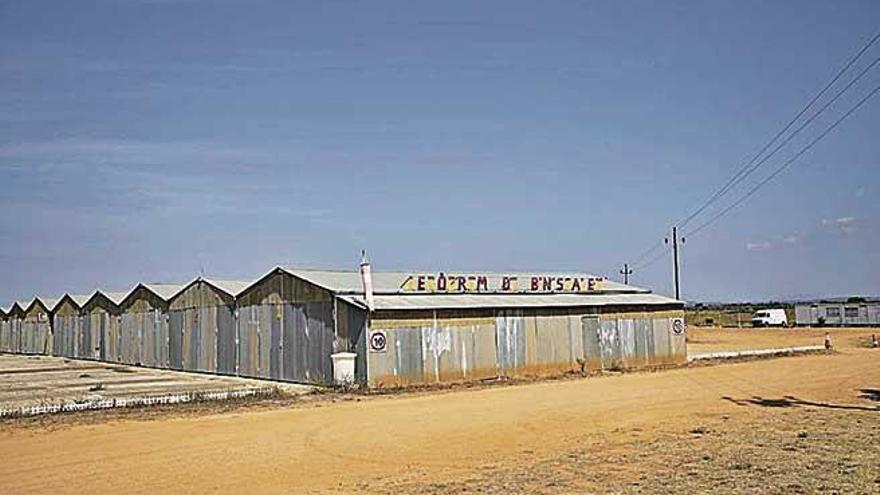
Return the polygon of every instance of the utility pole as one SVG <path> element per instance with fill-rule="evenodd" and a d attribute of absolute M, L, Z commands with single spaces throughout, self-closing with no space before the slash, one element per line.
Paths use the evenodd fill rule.
<path fill-rule="evenodd" d="M 624 275 L 624 284 L 627 285 L 629 284 L 629 275 L 633 274 L 633 272 L 631 268 L 630 270 L 628 263 L 624 263 L 624 267 L 620 272 L 620 274 Z"/>
<path fill-rule="evenodd" d="M 679 251 L 679 240 L 676 225 L 672 229 L 673 274 L 674 278 L 675 298 L 680 300 L 680 274 Z M 685 239 L 681 237 L 681 242 L 684 243 Z M 669 244 L 669 239 L 667 238 L 665 243 Z"/>

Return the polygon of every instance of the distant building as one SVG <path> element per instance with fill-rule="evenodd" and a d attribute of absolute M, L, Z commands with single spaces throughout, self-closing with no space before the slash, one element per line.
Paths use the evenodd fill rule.
<path fill-rule="evenodd" d="M 852 298 L 846 301 L 824 301 L 812 303 L 800 303 L 795 306 L 795 317 L 797 326 L 880 326 L 880 300 L 867 300 L 860 298 Z"/>

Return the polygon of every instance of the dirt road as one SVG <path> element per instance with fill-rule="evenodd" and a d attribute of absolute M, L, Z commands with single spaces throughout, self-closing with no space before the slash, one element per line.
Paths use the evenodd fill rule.
<path fill-rule="evenodd" d="M 419 486 L 447 487 L 477 479 L 482 472 L 521 466 L 579 449 L 583 452 L 602 453 L 651 446 L 654 439 L 680 432 L 686 435 L 700 425 L 723 420 L 744 425 L 769 420 L 780 404 L 802 409 L 851 408 L 863 415 L 873 432 L 880 429 L 874 403 L 859 393 L 880 389 L 880 352 L 864 349 L 845 349 L 840 354 L 789 358 L 706 367 L 409 396 L 389 397 L 278 410 L 142 421 L 121 420 L 106 424 L 63 427 L 52 432 L 18 428 L 8 422 L 0 425 L 0 482 L 4 493 L 330 493 L 420 491 Z M 411 487 L 405 491 L 388 487 Z"/>

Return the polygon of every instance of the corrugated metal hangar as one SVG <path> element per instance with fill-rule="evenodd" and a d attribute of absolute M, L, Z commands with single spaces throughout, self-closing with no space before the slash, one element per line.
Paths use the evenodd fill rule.
<path fill-rule="evenodd" d="M 650 367 L 685 363 L 686 351 L 682 302 L 595 276 L 572 273 L 439 273 L 373 272 L 365 262 L 357 272 L 276 268 L 255 281 L 234 281 L 199 278 L 188 284 L 140 284 L 126 293 L 97 291 L 89 295 L 66 294 L 58 299 L 41 298 L 0 308 L 0 352 L 44 354 L 163 368 L 318 384 L 334 384 L 334 356 L 346 354 L 355 359 L 352 380 L 377 387 L 563 373 L 573 371 Z"/>

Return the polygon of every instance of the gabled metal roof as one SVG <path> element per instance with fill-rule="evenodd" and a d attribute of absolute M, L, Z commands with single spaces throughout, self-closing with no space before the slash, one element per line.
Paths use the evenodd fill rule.
<path fill-rule="evenodd" d="M 474 309 L 489 308 L 537 308 L 624 305 L 683 305 L 682 301 L 652 293 L 580 294 L 530 294 L 519 293 L 515 294 L 451 294 L 375 295 L 373 310 L 421 310 L 470 308 Z M 363 295 L 346 295 L 339 298 L 362 308 L 367 308 Z"/>
<path fill-rule="evenodd" d="M 142 286 L 153 293 L 160 298 L 167 302 L 184 289 L 188 285 L 157 283 L 143 283 L 138 286 Z M 137 287 L 131 291 L 133 292 L 137 289 Z"/>
<path fill-rule="evenodd" d="M 19 311 L 23 311 L 24 308 L 22 307 L 20 302 L 16 301 L 15 301 L 9 305 L 6 309 L 5 312 L 6 310 L 7 315 L 11 315 L 14 311 L 18 310 Z"/>
<path fill-rule="evenodd" d="M 47 311 L 51 311 L 54 306 L 59 302 L 61 298 L 52 298 L 36 296 L 31 304 L 32 305 L 39 301 Z"/>
<path fill-rule="evenodd" d="M 116 292 L 104 291 L 99 289 L 95 291 L 81 307 L 84 307 L 90 303 L 91 301 L 100 296 L 103 296 L 107 299 L 113 304 L 118 307 L 126 297 L 128 293 L 122 292 Z"/>
<path fill-rule="evenodd" d="M 98 291 L 105 295 L 108 299 L 118 306 L 119 306 L 128 294 L 127 292 L 110 292 Z"/>
<path fill-rule="evenodd" d="M 49 309 L 54 313 L 65 299 L 69 298 L 74 304 L 80 310 L 85 304 L 92 296 L 93 294 L 86 295 L 82 294 L 66 294 L 58 299 Z"/>
<path fill-rule="evenodd" d="M 203 278 L 202 281 L 234 297 L 237 296 L 254 283 L 254 280 L 231 280 L 213 279 Z"/>

